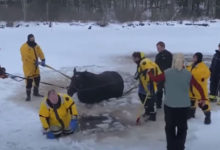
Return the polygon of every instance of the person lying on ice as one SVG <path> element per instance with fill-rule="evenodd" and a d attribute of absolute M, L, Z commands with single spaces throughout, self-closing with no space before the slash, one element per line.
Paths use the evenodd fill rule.
<path fill-rule="evenodd" d="M 46 134 L 47 138 L 52 139 L 53 139 L 62 135 L 62 134 L 66 135 L 71 134 L 76 130 L 77 126 L 77 118 L 78 114 L 77 110 L 76 105 L 71 97 L 70 97 L 66 94 L 61 94 L 52 89 L 48 91 L 48 95 L 45 97 L 40 106 L 39 113 L 40 120 L 42 124 L 44 130 L 44 134 Z"/>
<path fill-rule="evenodd" d="M 208 80 L 210 76 L 210 71 L 208 67 L 203 61 L 203 54 L 199 52 L 198 52 L 194 54 L 193 58 L 193 62 L 191 65 L 187 66 L 187 70 L 191 72 L 192 75 L 195 79 L 200 85 L 201 86 L 204 93 L 205 98 L 203 99 L 201 97 L 198 90 L 194 87 L 192 87 L 191 86 L 190 91 L 191 107 L 190 112 L 188 117 L 190 118 L 194 118 L 195 116 L 196 107 L 199 101 L 199 106 L 203 111 L 205 115 L 204 124 L 210 124 L 211 122 L 211 112 L 210 103 L 208 95 Z M 200 102 L 202 100 L 205 100 L 205 104 L 203 105 L 202 106 Z"/>
<path fill-rule="evenodd" d="M 5 68 L 0 66 L 0 78 L 4 78 L 2 79 L 7 78 L 6 71 L 6 69 Z"/>
<path fill-rule="evenodd" d="M 156 121 L 156 112 L 155 108 L 156 98 L 157 87 L 157 83 L 151 80 L 150 79 L 147 73 L 147 70 L 152 70 L 155 75 L 157 75 L 161 74 L 161 72 L 158 65 L 149 59 L 145 57 L 144 53 L 142 52 L 135 52 L 132 54 L 133 60 L 137 65 L 137 71 L 134 78 L 139 79 L 139 85 L 138 94 L 141 101 L 145 108 L 145 113 L 142 115 L 145 117 L 149 116 L 149 118 L 147 118 L 147 120 Z"/>

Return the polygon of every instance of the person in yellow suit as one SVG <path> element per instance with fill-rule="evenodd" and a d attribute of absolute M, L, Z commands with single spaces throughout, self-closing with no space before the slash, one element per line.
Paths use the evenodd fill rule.
<path fill-rule="evenodd" d="M 199 83 L 202 88 L 200 92 L 194 87 L 191 87 L 190 89 L 190 93 L 189 93 L 191 100 L 191 108 L 189 116 L 189 118 L 194 118 L 195 116 L 196 106 L 199 105 L 199 106 L 203 111 L 205 115 L 205 118 L 204 123 L 206 124 L 210 124 L 211 122 L 211 111 L 210 102 L 208 96 L 208 80 L 210 76 L 210 71 L 208 67 L 203 61 L 203 54 L 199 52 L 198 52 L 194 54 L 193 58 L 193 62 L 191 65 L 187 66 L 187 70 L 189 70 L 192 74 L 197 82 Z M 204 94 L 199 94 L 202 93 Z"/>
<path fill-rule="evenodd" d="M 72 98 L 66 94 L 61 94 L 52 89 L 48 91 L 48 95 L 46 96 L 42 102 L 39 111 L 40 122 L 41 121 L 44 132 L 47 136 L 47 138 L 52 139 L 58 137 L 62 134 L 70 134 L 74 132 L 75 129 L 76 131 L 77 125 L 77 118 L 78 114 L 77 110 L 76 105 Z"/>
<path fill-rule="evenodd" d="M 149 116 L 148 120 L 155 121 L 156 121 L 156 112 L 155 108 L 156 98 L 157 87 L 157 83 L 151 80 L 148 74 L 149 71 L 151 71 L 154 75 L 158 75 L 162 73 L 158 65 L 149 59 L 145 57 L 144 53 L 142 52 L 135 52 L 132 54 L 133 60 L 137 65 L 137 71 L 134 78 L 139 79 L 139 85 L 138 94 L 141 101 L 145 108 L 145 112 L 143 115 L 144 117 Z"/>
<path fill-rule="evenodd" d="M 31 99 L 31 95 L 32 83 L 34 80 L 34 86 L 33 95 L 36 96 L 43 97 L 43 96 L 39 94 L 40 75 L 39 65 L 45 66 L 45 59 L 44 54 L 41 49 L 39 45 L 35 42 L 35 38 L 33 34 L 29 34 L 28 37 L 27 42 L 22 45 L 20 49 L 22 61 L 23 63 L 23 70 L 26 80 L 26 95 L 27 93 L 26 101 L 30 101 Z M 41 62 L 39 62 L 38 58 L 42 59 L 41 60 Z"/>

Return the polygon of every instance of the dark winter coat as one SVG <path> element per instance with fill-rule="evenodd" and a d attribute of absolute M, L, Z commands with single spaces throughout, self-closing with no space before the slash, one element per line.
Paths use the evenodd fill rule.
<path fill-rule="evenodd" d="M 220 78 L 220 51 L 216 50 L 216 52 L 214 56 L 213 57 L 212 62 L 210 67 L 211 75 L 211 80 L 215 78 Z"/>
<path fill-rule="evenodd" d="M 166 69 L 171 68 L 172 64 L 172 58 L 173 58 L 171 53 L 167 50 L 163 50 L 163 51 L 157 54 L 156 56 L 156 60 L 155 61 L 156 63 L 160 68 L 163 73 Z"/>
<path fill-rule="evenodd" d="M 0 66 L 0 75 L 4 75 L 5 73 L 5 68 Z"/>

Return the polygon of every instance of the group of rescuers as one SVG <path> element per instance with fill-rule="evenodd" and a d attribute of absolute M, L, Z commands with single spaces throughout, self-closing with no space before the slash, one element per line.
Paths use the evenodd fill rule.
<path fill-rule="evenodd" d="M 220 75 L 220 44 L 218 45 L 218 49 L 213 57 L 210 68 L 203 62 L 203 53 L 198 52 L 193 55 L 193 62 L 188 65 L 184 66 L 184 54 L 173 54 L 165 49 L 165 43 L 161 41 L 156 44 L 158 52 L 156 56 L 155 62 L 147 58 L 143 52 L 134 52 L 132 55 L 133 60 L 137 65 L 137 71 L 135 74 L 135 79 L 139 80 L 138 94 L 141 101 L 145 108 L 145 112 L 143 115 L 147 120 L 156 121 L 156 106 L 159 110 L 162 106 L 163 95 L 165 95 L 164 100 L 165 122 L 166 124 L 165 129 L 167 140 L 167 150 L 183 150 L 186 138 L 187 130 L 187 119 L 194 118 L 197 105 L 201 108 L 205 115 L 204 124 L 211 124 L 211 116 L 210 101 L 220 103 L 218 95 Z M 54 89 L 48 91 L 47 95 L 42 102 L 40 107 L 39 114 L 44 131 L 48 138 L 53 138 L 58 137 L 62 134 L 71 134 L 77 127 L 77 118 L 78 114 L 76 105 L 71 97 L 66 94 L 57 93 Z M 23 69 L 26 80 L 26 101 L 31 101 L 31 96 L 32 84 L 34 81 L 33 96 L 43 97 L 39 92 L 40 76 L 39 65 L 46 66 L 44 54 L 39 45 L 35 42 L 35 38 L 33 34 L 29 34 L 26 43 L 23 44 L 20 49 L 23 65 Z M 6 78 L 9 76 L 3 67 L 0 67 L 0 78 Z M 208 96 L 208 80 L 210 77 L 210 93 Z"/>

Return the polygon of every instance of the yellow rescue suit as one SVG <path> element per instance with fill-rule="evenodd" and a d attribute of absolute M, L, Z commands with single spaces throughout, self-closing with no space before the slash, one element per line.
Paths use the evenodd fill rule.
<path fill-rule="evenodd" d="M 206 99 L 205 104 L 207 105 L 206 109 L 203 109 L 203 111 L 210 111 L 210 104 L 208 96 L 208 80 L 210 76 L 210 71 L 206 64 L 203 62 L 199 62 L 193 69 L 192 65 L 187 66 L 187 70 L 191 72 L 192 75 L 198 83 L 199 83 L 203 90 L 205 101 Z M 193 86 L 194 87 L 191 87 L 189 94 L 191 99 L 192 107 L 195 108 L 196 108 L 197 104 L 199 100 L 204 100 L 201 96 L 198 90 Z"/>
<path fill-rule="evenodd" d="M 64 129 L 69 127 L 70 122 L 72 118 L 72 116 L 77 116 L 78 114 L 77 110 L 76 105 L 71 97 L 70 97 L 66 94 L 58 94 L 59 97 L 61 101 L 59 108 L 52 108 L 52 107 L 48 105 L 47 98 L 48 97 L 45 97 L 41 104 L 39 112 L 40 120 L 44 129 L 47 129 L 51 127 L 52 126 L 56 126 Z"/>
<path fill-rule="evenodd" d="M 24 43 L 20 49 L 23 65 L 23 71 L 26 78 L 32 78 L 36 77 L 40 75 L 39 67 L 36 67 L 36 62 L 39 57 L 41 60 L 45 59 L 44 55 L 40 47 L 37 44 L 34 48 L 30 47 L 27 43 Z"/>
<path fill-rule="evenodd" d="M 144 57 L 144 55 L 145 54 L 141 53 L 141 60 L 139 66 L 138 64 L 138 69 L 137 69 L 138 71 L 140 83 L 144 88 L 148 96 L 152 95 L 153 94 L 152 92 L 156 93 L 157 89 L 157 83 L 153 81 L 150 80 L 150 78 L 147 72 L 151 70 L 154 75 L 155 76 L 156 76 L 162 73 L 158 65 L 149 59 Z M 153 89 L 151 89 L 150 85 L 151 81 L 153 83 Z"/>

